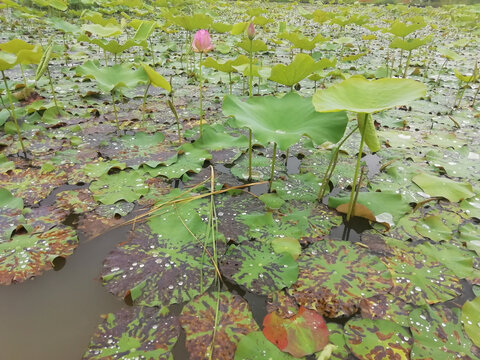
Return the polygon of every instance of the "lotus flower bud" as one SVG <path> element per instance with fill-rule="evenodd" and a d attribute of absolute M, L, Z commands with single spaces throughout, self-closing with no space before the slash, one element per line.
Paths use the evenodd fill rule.
<path fill-rule="evenodd" d="M 255 36 L 255 28 L 253 22 L 250 22 L 250 23 L 247 29 L 247 35 L 250 40 L 254 40 L 253 39 Z"/>
<path fill-rule="evenodd" d="M 210 35 L 208 31 L 202 29 L 197 31 L 195 35 L 192 43 L 192 47 L 194 52 L 200 52 L 205 54 L 212 50 L 213 50 L 213 44 L 212 46 Z"/>

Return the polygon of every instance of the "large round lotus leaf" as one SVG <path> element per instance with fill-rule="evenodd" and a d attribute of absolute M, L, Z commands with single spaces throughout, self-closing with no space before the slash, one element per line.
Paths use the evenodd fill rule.
<path fill-rule="evenodd" d="M 417 305 L 432 304 L 449 300 L 461 294 L 462 286 L 458 278 L 446 267 L 431 257 L 418 252 L 413 248 L 409 248 L 401 241 L 389 239 L 388 243 L 391 248 L 391 252 L 393 256 L 385 257 L 383 260 L 392 274 L 394 286 L 390 293 L 406 302 Z"/>
<path fill-rule="evenodd" d="M 477 297 L 471 301 L 466 301 L 462 308 L 462 317 L 461 317 L 464 327 L 465 331 L 470 338 L 476 346 L 480 347 L 480 297 Z"/>
<path fill-rule="evenodd" d="M 132 88 L 138 85 L 147 83 L 149 79 L 146 73 L 143 69 L 132 70 L 130 64 L 121 64 L 105 67 L 97 66 L 99 64 L 90 60 L 81 65 L 76 68 L 76 72 L 78 75 L 82 75 L 89 78 L 94 78 L 97 82 L 99 87 L 102 91 L 109 92 L 115 88 L 124 87 Z"/>
<path fill-rule="evenodd" d="M 353 354 L 361 360 L 380 359 L 387 359 L 410 360 L 409 356 L 413 341 L 408 330 L 392 321 L 378 319 L 378 320 L 354 318 L 348 321 L 345 327 L 345 336 L 346 342 Z"/>
<path fill-rule="evenodd" d="M 168 360 L 173 359 L 172 353 L 172 349 L 177 340 L 180 330 L 178 319 L 176 317 L 168 315 L 162 315 L 162 311 L 154 307 L 131 307 L 121 309 L 115 313 L 109 313 L 103 322 L 99 325 L 90 342 L 89 347 L 83 357 L 84 360 L 90 360 L 153 359 L 162 359 Z"/>
<path fill-rule="evenodd" d="M 289 65 L 279 64 L 273 66 L 269 79 L 278 83 L 282 84 L 286 86 L 292 86 L 304 79 L 311 74 L 316 71 L 321 70 L 325 67 L 325 62 L 320 61 L 316 62 L 311 56 L 306 54 L 300 53 L 295 56 L 293 60 Z"/>
<path fill-rule="evenodd" d="M 297 260 L 300 272 L 298 280 L 289 291 L 296 299 L 298 303 L 309 308 L 315 309 L 327 317 L 334 317 L 354 314 L 358 309 L 361 299 L 388 292 L 392 286 L 391 276 L 386 267 L 377 257 L 364 248 L 345 241 L 337 241 L 327 240 L 312 244 Z"/>
<path fill-rule="evenodd" d="M 296 358 L 289 354 L 281 351 L 276 346 L 266 339 L 261 331 L 256 331 L 250 333 L 243 337 L 238 344 L 235 354 L 234 360 L 268 360 L 272 359 L 279 360 L 294 360 Z"/>
<path fill-rule="evenodd" d="M 344 133 L 348 119 L 344 112 L 325 114 L 317 113 L 313 107 L 309 98 L 303 98 L 295 93 L 289 93 L 280 99 L 272 96 L 253 97 L 244 102 L 240 98 L 233 96 L 226 96 L 223 103 L 223 111 L 225 115 L 235 117 L 232 123 L 237 127 L 247 127 L 251 129 L 255 138 L 266 146 L 269 142 L 277 143 L 280 150 L 286 151 L 291 146 L 297 143 L 302 136 L 309 136 L 317 145 L 328 141 L 335 143 L 340 140 Z"/>
<path fill-rule="evenodd" d="M 209 288 L 214 278 L 213 267 L 201 244 L 207 242 L 206 236 L 209 232 L 208 226 L 202 219 L 198 213 L 204 210 L 198 201 L 193 201 L 188 204 L 162 210 L 162 214 L 152 217 L 148 224 L 138 225 L 131 236 L 131 240 L 122 244 L 109 254 L 105 261 L 102 276 L 104 283 L 108 290 L 118 296 L 124 297 L 129 294 L 135 303 L 148 306 L 160 306 L 187 301 Z M 211 246 L 207 246 L 208 250 L 213 253 Z"/>
<path fill-rule="evenodd" d="M 298 268 L 296 263 L 290 254 L 286 253 L 275 254 L 270 245 L 257 241 L 245 241 L 238 245 L 232 245 L 223 258 L 220 266 L 223 275 L 244 287 L 248 290 L 257 294 L 265 295 L 277 290 L 290 286 L 297 280 L 298 272 Z"/>
<path fill-rule="evenodd" d="M 78 243 L 76 232 L 70 228 L 55 228 L 44 233 L 31 235 L 27 234 L 14 236 L 10 241 L 0 243 L 0 285 L 8 285 L 13 282 L 21 282 L 33 276 L 41 274 L 45 270 L 50 270 L 53 266 L 52 261 L 58 257 L 65 257 L 72 254 Z"/>
<path fill-rule="evenodd" d="M 104 204 L 113 204 L 120 200 L 124 200 L 128 202 L 132 202 L 139 199 L 142 195 L 146 195 L 149 191 L 148 187 L 145 183 L 145 179 L 144 174 L 140 171 L 122 171 L 118 173 L 110 175 L 106 174 L 102 175 L 97 181 L 92 182 L 89 188 L 93 195 L 94 199 Z"/>
<path fill-rule="evenodd" d="M 480 349 L 475 347 L 463 331 L 463 327 L 460 321 L 461 309 L 456 307 L 449 308 L 445 305 L 438 305 L 430 307 L 428 306 L 413 310 L 410 314 L 410 328 L 413 334 L 414 342 L 410 356 L 411 360 L 442 359 L 454 359 L 472 360 L 480 358 Z"/>
<path fill-rule="evenodd" d="M 186 347 L 190 354 L 190 359 L 214 359 L 225 360 L 233 358 L 237 344 L 246 334 L 258 330 L 258 326 L 253 318 L 246 301 L 237 295 L 233 295 L 228 292 L 221 292 L 219 293 L 206 293 L 197 297 L 188 303 L 184 308 L 180 317 L 180 322 L 186 333 Z"/>
<path fill-rule="evenodd" d="M 409 304 L 400 299 L 389 294 L 381 294 L 370 298 L 362 300 L 360 304 L 362 318 L 390 320 L 402 326 L 409 327 L 409 320 L 408 316 L 413 307 Z"/>
<path fill-rule="evenodd" d="M 426 94 L 426 86 L 420 82 L 408 79 L 387 78 L 369 81 L 361 77 L 352 77 L 324 90 L 318 90 L 314 95 L 312 100 L 316 110 L 320 112 L 327 112 L 345 110 L 361 113 L 374 113 L 400 105 L 403 105 Z"/>

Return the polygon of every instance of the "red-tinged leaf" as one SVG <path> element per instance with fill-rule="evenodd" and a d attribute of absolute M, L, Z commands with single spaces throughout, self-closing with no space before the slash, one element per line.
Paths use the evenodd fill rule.
<path fill-rule="evenodd" d="M 282 318 L 275 312 L 268 314 L 265 318 L 263 324 L 264 327 L 263 332 L 266 338 L 274 344 L 281 350 L 287 352 L 296 357 L 302 357 L 321 350 L 329 343 L 328 330 L 325 322 L 322 316 L 317 312 L 301 306 L 297 314 L 289 318 Z"/>

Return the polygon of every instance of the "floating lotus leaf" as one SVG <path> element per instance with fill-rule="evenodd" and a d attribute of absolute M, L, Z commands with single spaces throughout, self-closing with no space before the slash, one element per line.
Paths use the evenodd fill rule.
<path fill-rule="evenodd" d="M 253 152 L 252 157 L 252 174 L 251 179 L 258 181 L 264 181 L 269 180 L 271 173 L 271 159 L 263 156 L 260 156 Z M 231 173 L 239 179 L 246 181 L 249 177 L 249 162 L 247 157 L 242 157 L 239 161 L 235 162 L 235 164 L 231 169 Z M 274 169 L 278 172 L 283 172 L 285 168 L 282 163 L 277 163 Z"/>
<path fill-rule="evenodd" d="M 451 177 L 455 177 L 471 179 L 480 179 L 480 163 L 479 165 L 480 154 L 471 151 L 468 145 L 466 145 L 458 149 L 437 149 L 429 151 L 425 156 L 427 161 L 436 168 L 444 170 L 447 175 Z"/>
<path fill-rule="evenodd" d="M 388 109 L 399 105 L 403 105 L 426 94 L 426 86 L 420 82 L 408 79 L 387 78 L 383 79 L 369 81 L 361 77 L 352 77 L 342 82 L 334 85 L 324 90 L 318 90 L 314 95 L 312 99 L 316 111 L 323 112 L 327 112 L 345 110 L 361 113 L 373 113 Z"/>
<path fill-rule="evenodd" d="M 479 197 L 476 193 L 475 196 L 461 201 L 460 205 L 461 209 L 467 213 L 470 217 L 474 217 L 480 219 L 480 199 Z"/>
<path fill-rule="evenodd" d="M 68 211 L 69 213 L 80 214 L 88 212 L 94 209 L 98 204 L 93 198 L 91 192 L 87 189 L 82 189 L 80 190 L 63 191 L 56 194 L 57 199 L 56 206 L 61 209 Z"/>
<path fill-rule="evenodd" d="M 53 268 L 53 260 L 58 257 L 65 257 L 72 254 L 77 245 L 78 241 L 75 230 L 69 228 L 55 228 L 46 232 L 38 234 L 15 235 L 10 241 L 0 243 L 0 285 L 8 285 L 13 282 L 22 282 L 34 276 L 40 275 L 44 271 Z"/>
<path fill-rule="evenodd" d="M 293 360 L 297 359 L 291 355 L 280 350 L 273 344 L 265 338 L 264 334 L 260 331 L 254 331 L 241 338 L 236 350 L 234 360 L 266 360 L 270 359 L 281 360 Z"/>
<path fill-rule="evenodd" d="M 274 251 L 278 254 L 286 252 L 290 254 L 295 261 L 300 254 L 302 249 L 298 239 L 290 237 L 279 237 L 272 240 L 271 244 Z"/>
<path fill-rule="evenodd" d="M 0 230 L 1 228 L 0 237 L 0 244 L 3 242 L 9 241 L 13 232 L 22 228 L 26 227 L 26 221 L 23 215 L 23 199 L 15 197 L 6 189 L 0 187 Z"/>
<path fill-rule="evenodd" d="M 418 360 L 452 358 L 471 360 L 477 359 L 480 355 L 480 349 L 474 347 L 470 339 L 465 335 L 460 319 L 462 309 L 454 307 L 450 308 L 445 305 L 436 305 L 431 307 L 424 307 L 413 310 L 410 314 L 410 328 L 413 334 L 414 342 L 410 356 L 411 360 Z"/>
<path fill-rule="evenodd" d="M 363 248 L 345 241 L 335 241 L 327 240 L 311 244 L 307 251 L 302 254 L 297 261 L 300 271 L 298 280 L 288 292 L 296 298 L 299 304 L 316 310 L 328 317 L 334 317 L 354 314 L 358 309 L 361 299 L 388 292 L 392 286 L 391 276 L 386 267 L 379 258 Z"/>
<path fill-rule="evenodd" d="M 426 193 L 432 197 L 443 197 L 453 202 L 457 202 L 474 196 L 473 190 L 471 184 L 464 182 L 457 182 L 446 178 L 428 174 L 426 173 L 422 173 L 412 178 L 412 181 L 420 187 Z"/>
<path fill-rule="evenodd" d="M 104 204 L 113 204 L 120 200 L 124 200 L 130 202 L 137 200 L 142 196 L 147 194 L 149 190 L 145 182 L 146 179 L 141 171 L 122 171 L 118 173 L 110 175 L 106 174 L 101 176 L 98 180 L 91 183 L 89 188 L 93 195 L 94 199 Z"/>
<path fill-rule="evenodd" d="M 157 72 L 151 67 L 148 64 L 142 63 L 142 66 L 149 78 L 152 85 L 156 87 L 160 87 L 164 89 L 169 92 L 171 92 L 171 86 L 169 82 L 161 75 Z"/>
<path fill-rule="evenodd" d="M 223 111 L 225 115 L 235 117 L 233 123 L 236 127 L 247 127 L 251 129 L 255 138 L 265 145 L 271 142 L 277 143 L 279 149 L 285 151 L 291 146 L 298 142 L 302 136 L 308 136 L 317 144 L 321 144 L 326 141 L 335 142 L 339 141 L 343 135 L 347 122 L 346 114 L 342 112 L 327 114 L 320 114 L 315 111 L 308 98 L 303 98 L 295 93 L 290 93 L 279 99 L 271 96 L 253 97 L 244 102 L 234 96 L 225 96 L 223 104 Z M 292 119 L 303 119 L 299 122 L 292 121 Z"/>
<path fill-rule="evenodd" d="M 328 330 L 325 321 L 321 315 L 315 311 L 301 306 L 296 314 L 288 318 L 284 318 L 280 316 L 275 312 L 270 313 L 263 319 L 263 333 L 267 339 L 277 346 L 281 350 L 289 353 L 298 358 L 321 350 L 329 343 L 328 334 Z"/>
<path fill-rule="evenodd" d="M 378 320 L 354 318 L 348 321 L 345 327 L 345 336 L 346 342 L 353 354 L 361 360 L 377 359 L 398 359 L 406 360 L 410 359 L 410 351 L 412 347 L 413 340 L 408 330 L 392 321 L 378 319 Z"/>
<path fill-rule="evenodd" d="M 397 37 L 390 43 L 389 47 L 392 48 L 398 48 L 407 51 L 411 51 L 420 47 L 432 41 L 433 37 L 434 36 L 430 35 L 424 38 L 420 38 L 404 39 Z"/>
<path fill-rule="evenodd" d="M 409 325 L 409 314 L 413 307 L 412 305 L 408 304 L 402 300 L 389 294 L 381 294 L 361 301 L 360 305 L 362 317 L 366 319 L 382 319 L 391 321 L 401 326 L 408 327 Z"/>
<path fill-rule="evenodd" d="M 247 241 L 237 245 L 231 245 L 221 262 L 221 270 L 223 275 L 244 287 L 249 291 L 262 295 L 290 286 L 296 281 L 298 274 L 298 269 L 297 265 L 290 254 L 285 253 L 277 254 L 273 252 L 270 245 L 256 241 Z"/>
<path fill-rule="evenodd" d="M 108 92 L 121 87 L 134 87 L 142 83 L 147 83 L 149 80 L 146 72 L 142 69 L 132 70 L 130 64 L 119 64 L 107 67 L 99 67 L 97 63 L 90 60 L 77 67 L 76 70 L 77 74 L 90 78 L 94 78 L 96 80 L 99 87 L 102 91 Z"/>
<path fill-rule="evenodd" d="M 90 178 L 97 179 L 103 175 L 108 174 L 110 170 L 114 169 L 123 170 L 126 168 L 126 164 L 120 162 L 116 160 L 109 160 L 111 161 L 93 162 L 86 164 L 83 168 L 84 173 Z"/>
<path fill-rule="evenodd" d="M 272 183 L 272 190 L 275 190 L 279 197 L 285 200 L 311 201 L 315 201 L 318 195 L 318 192 L 320 188 L 320 182 L 318 178 L 310 172 L 305 174 L 295 174 L 291 175 L 284 181 L 277 180 Z"/>
<path fill-rule="evenodd" d="M 475 224 L 471 223 L 468 223 L 461 226 L 458 230 L 460 234 L 459 240 L 466 243 L 467 248 L 476 252 L 479 257 L 480 255 L 480 231 L 479 227 Z"/>
<path fill-rule="evenodd" d="M 330 343 L 336 346 L 331 355 L 331 359 L 337 359 L 342 360 L 347 359 L 350 354 L 344 335 L 344 329 L 342 325 L 337 323 L 330 322 L 326 324 L 329 331 L 329 339 Z"/>
<path fill-rule="evenodd" d="M 227 60 L 223 62 L 218 62 L 212 57 L 208 57 L 202 62 L 203 66 L 204 66 L 208 68 L 213 68 L 219 71 L 230 73 L 235 71 L 237 70 L 233 67 L 240 65 L 249 63 L 249 60 L 247 56 L 243 55 L 240 55 L 236 58 L 231 60 Z"/>
<path fill-rule="evenodd" d="M 184 308 L 180 317 L 180 322 L 186 333 L 186 347 L 190 354 L 190 358 L 201 359 L 232 359 L 234 355 L 237 344 L 244 336 L 251 332 L 258 330 L 258 326 L 254 320 L 248 306 L 247 302 L 237 295 L 233 295 L 228 292 L 221 292 L 219 293 L 207 293 L 198 296 L 187 304 Z"/>
<path fill-rule="evenodd" d="M 105 26 L 103 26 L 99 24 L 84 24 L 81 28 L 83 32 L 88 32 L 100 37 L 106 37 L 117 36 L 122 34 L 122 30 L 120 26 L 119 25 L 111 24 L 105 24 Z"/>
<path fill-rule="evenodd" d="M 261 195 L 260 194 L 259 198 L 265 205 L 267 209 L 280 209 L 281 207 L 285 202 L 284 200 L 275 193 L 265 193 Z"/>
<path fill-rule="evenodd" d="M 300 53 L 295 56 L 292 62 L 288 65 L 278 64 L 272 67 L 272 71 L 270 76 L 270 80 L 277 82 L 286 86 L 292 86 L 304 79 L 311 74 L 316 71 L 322 70 L 326 67 L 323 61 L 316 62 L 311 56 L 306 54 Z"/>
<path fill-rule="evenodd" d="M 390 293 L 406 302 L 417 305 L 432 304 L 449 300 L 461 294 L 462 287 L 458 278 L 447 267 L 428 256 L 417 252 L 412 248 L 407 251 L 400 248 L 402 242 L 398 241 L 389 240 L 389 245 L 395 248 L 392 249 L 394 256 L 384 258 L 384 262 L 391 272 L 394 285 Z"/>
<path fill-rule="evenodd" d="M 131 307 L 121 309 L 115 313 L 110 313 L 106 316 L 104 321 L 99 325 L 90 342 L 89 347 L 82 359 L 87 360 L 95 360 L 106 359 L 117 360 L 131 358 L 158 359 L 173 359 L 172 349 L 178 338 L 180 331 L 180 326 L 177 318 L 170 315 L 163 315 L 160 309 L 153 307 Z"/>
<path fill-rule="evenodd" d="M 480 297 L 476 297 L 476 298 L 470 301 L 465 302 L 462 308 L 462 313 L 461 318 L 465 331 L 470 338 L 477 347 L 480 347 Z"/>

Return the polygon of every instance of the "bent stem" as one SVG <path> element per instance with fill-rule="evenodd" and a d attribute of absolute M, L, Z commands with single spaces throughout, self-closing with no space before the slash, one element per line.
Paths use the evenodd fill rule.
<path fill-rule="evenodd" d="M 17 131 L 17 135 L 18 135 L 22 150 L 26 157 L 26 152 L 24 144 L 22 138 L 20 130 L 14 108 L 13 102 L 12 95 L 8 86 L 8 85 L 4 71 L 3 70 L 1 71 L 7 95 L 10 105 L 10 109 L 11 115 L 14 121 L 15 126 Z"/>
<path fill-rule="evenodd" d="M 359 149 L 353 181 L 352 188 L 349 201 L 349 205 L 346 220 L 349 221 L 351 217 L 355 204 L 355 195 L 360 166 L 362 156 L 365 137 L 366 127 L 367 121 L 371 121 L 371 114 L 366 114 L 365 120 L 365 124 L 361 133 L 361 139 Z M 357 114 L 357 118 L 361 117 L 359 112 L 359 114 Z"/>
<path fill-rule="evenodd" d="M 143 99 L 142 116 L 142 125 L 145 129 L 145 120 L 146 104 L 147 94 L 149 89 L 151 85 L 151 81 L 149 81 L 144 93 Z"/>
<path fill-rule="evenodd" d="M 277 143 L 274 143 L 272 158 L 272 162 L 270 178 L 269 183 L 269 192 L 271 192 L 272 188 L 272 184 L 274 175 L 274 171 L 276 159 L 276 157 Z"/>

